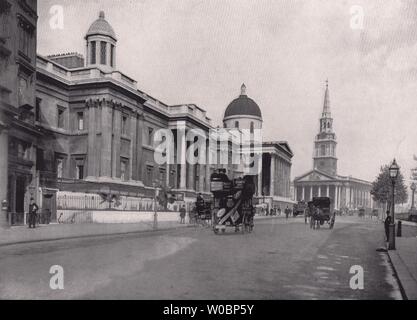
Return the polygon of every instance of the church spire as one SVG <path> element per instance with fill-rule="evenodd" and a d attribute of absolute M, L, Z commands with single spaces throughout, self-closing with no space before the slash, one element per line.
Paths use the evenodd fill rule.
<path fill-rule="evenodd" d="M 326 81 L 326 86 L 324 99 L 323 110 L 322 117 L 325 118 L 329 118 L 331 117 L 330 104 L 329 93 L 328 82 L 328 78 Z"/>

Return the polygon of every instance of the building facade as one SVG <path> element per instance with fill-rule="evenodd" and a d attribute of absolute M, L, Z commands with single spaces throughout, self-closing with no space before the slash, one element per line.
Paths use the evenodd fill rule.
<path fill-rule="evenodd" d="M 290 183 L 291 185 L 291 170 L 293 153 L 287 141 L 262 141 L 262 144 L 259 152 L 260 162 L 260 173 L 254 176 L 256 187 L 257 185 L 256 196 L 258 203 L 265 204 L 268 209 L 275 208 L 282 208 L 286 206 L 291 206 L 294 202 L 291 196 Z M 262 136 L 262 126 L 263 122 L 261 109 L 256 102 L 247 95 L 247 87 L 242 83 L 240 96 L 232 101 L 228 106 L 225 111 L 223 122 L 224 128 L 238 130 L 243 129 L 248 130 L 252 135 L 257 129 Z M 239 175 L 243 173 L 238 171 Z"/>
<path fill-rule="evenodd" d="M 10 2 L 1 0 L 1 14 L 8 17 L 7 26 L 12 28 L 9 35 L 0 37 L 0 56 L 9 62 L 1 64 L 10 77 L 1 79 L 1 131 L 0 142 L 8 146 L 9 154 L 1 153 L 0 165 L 8 168 L 1 173 L 2 184 L 1 197 L 9 200 L 8 212 L 11 217 L 24 217 L 30 197 L 34 197 L 41 208 L 41 215 L 48 215 L 51 222 L 61 221 L 60 217 L 66 212 L 101 209 L 144 211 L 152 210 L 155 187 L 167 187 L 183 201 L 193 202 L 198 192 L 210 197 L 210 176 L 219 165 L 210 163 L 210 154 L 222 152 L 219 148 L 211 151 L 208 139 L 204 163 L 191 164 L 185 161 L 188 147 L 193 143 L 186 138 L 188 133 L 196 129 L 208 136 L 215 128 L 204 109 L 194 104 L 168 105 L 140 90 L 135 80 L 117 69 L 118 36 L 106 19 L 104 12 L 100 12 L 98 17 L 88 28 L 84 38 L 86 54 L 72 53 L 58 54 L 46 56 L 36 55 L 36 1 L 18 1 L 6 6 Z M 266 142 L 263 146 L 266 151 L 262 156 L 262 172 L 257 178 L 258 197 L 273 204 L 281 201 L 291 202 L 289 195 L 289 181 L 292 153 L 287 142 Z M 250 106 L 256 105 L 256 115 L 245 105 L 249 100 L 242 86 L 242 94 L 225 111 L 224 126 L 237 122 L 249 128 L 262 128 L 262 117 L 259 108 L 252 99 Z M 168 129 L 172 134 L 173 162 L 160 164 L 155 159 L 157 135 L 160 129 Z M 226 167 L 231 178 L 244 174 L 239 166 L 230 164 Z M 17 37 L 6 41 L 10 34 Z M 22 48 L 12 47 L 17 42 Z"/>
<path fill-rule="evenodd" d="M 36 146 L 41 134 L 35 124 L 35 116 L 36 48 L 37 0 L 18 0 L 14 1 L 0 0 L 0 151 L 0 201 L 7 200 L 7 212 L 21 212 L 22 215 L 7 215 L 2 212 L 0 220 L 2 226 L 9 225 L 7 218 L 23 221 L 23 213 L 28 206 L 31 196 L 36 193 L 38 181 L 36 174 Z"/>
<path fill-rule="evenodd" d="M 319 120 L 320 126 L 319 131 L 314 140 L 313 169 L 310 171 L 294 179 L 294 191 L 296 201 L 311 201 L 313 197 L 326 196 L 332 198 L 332 207 L 336 210 L 355 210 L 363 208 L 373 208 L 374 204 L 370 193 L 371 189 L 371 184 L 370 182 L 348 176 L 342 176 L 337 174 L 337 158 L 336 154 L 337 138 L 333 128 L 333 119 L 331 113 L 328 82 L 326 84 L 322 114 Z"/>

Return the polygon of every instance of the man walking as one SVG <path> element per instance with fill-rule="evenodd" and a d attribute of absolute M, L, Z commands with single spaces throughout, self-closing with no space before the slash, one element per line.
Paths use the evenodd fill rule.
<path fill-rule="evenodd" d="M 35 202 L 33 198 L 30 199 L 29 212 L 29 228 L 35 228 L 36 220 L 37 216 L 37 212 L 39 209 L 38 205 Z"/>
<path fill-rule="evenodd" d="M 180 209 L 180 224 L 185 224 L 185 220 L 186 212 L 185 205 L 183 205 Z"/>
<path fill-rule="evenodd" d="M 288 219 L 289 213 L 290 215 L 290 210 L 288 206 L 287 206 L 285 210 L 286 219 Z"/>

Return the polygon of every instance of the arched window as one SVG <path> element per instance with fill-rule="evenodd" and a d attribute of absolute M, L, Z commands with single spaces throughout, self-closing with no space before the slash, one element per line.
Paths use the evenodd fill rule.
<path fill-rule="evenodd" d="M 235 128 L 239 128 L 239 122 L 237 121 L 235 121 Z"/>
<path fill-rule="evenodd" d="M 252 122 L 254 121 L 250 122 L 250 132 L 253 133 L 254 131 L 254 122 Z"/>

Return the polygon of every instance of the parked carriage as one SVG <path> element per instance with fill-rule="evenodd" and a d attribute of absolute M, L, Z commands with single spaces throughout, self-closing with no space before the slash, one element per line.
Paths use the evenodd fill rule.
<path fill-rule="evenodd" d="M 308 210 L 310 218 L 310 228 L 314 229 L 318 229 L 326 223 L 328 224 L 330 229 L 334 228 L 335 218 L 335 212 L 331 213 L 330 206 L 331 202 L 330 198 L 326 197 L 314 197 L 312 201 L 308 202 Z"/>

